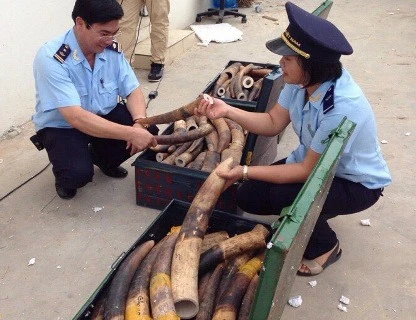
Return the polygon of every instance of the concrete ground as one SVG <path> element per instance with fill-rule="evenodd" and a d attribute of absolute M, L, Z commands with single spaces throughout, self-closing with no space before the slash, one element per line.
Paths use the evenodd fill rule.
<path fill-rule="evenodd" d="M 379 138 L 387 143 L 381 145 L 383 153 L 389 165 L 394 181 L 385 191 L 379 202 L 370 209 L 355 215 L 332 219 L 331 224 L 337 232 L 343 251 L 342 259 L 313 279 L 297 277 L 290 296 L 301 295 L 304 303 L 298 308 L 286 307 L 281 319 L 415 319 L 416 277 L 415 268 L 416 223 L 415 194 L 416 127 L 414 85 L 416 78 L 416 4 L 413 0 L 391 1 L 386 0 L 370 1 L 349 0 L 335 2 L 328 17 L 345 33 L 356 53 L 341 59 L 371 101 L 378 121 Z M 60 199 L 55 192 L 52 172 L 45 152 L 38 152 L 28 140 L 33 131 L 33 125 L 29 122 L 19 128 L 21 134 L 0 141 L 0 198 L 46 167 L 44 171 L 0 201 L 0 319 L 71 319 L 83 305 L 110 270 L 110 266 L 122 252 L 127 250 L 161 211 L 137 206 L 135 200 L 133 157 L 124 163 L 130 174 L 125 180 L 110 179 L 97 170 L 93 182 L 80 190 L 74 199 L 67 201 Z M 224 20 L 244 32 L 242 41 L 226 44 L 211 43 L 208 47 L 195 46 L 166 68 L 165 76 L 158 89 L 160 94 L 149 106 L 148 113 L 152 115 L 176 108 L 194 99 L 230 60 L 235 60 L 278 64 L 279 57 L 265 50 L 264 42 L 280 35 L 288 24 L 282 1 L 262 1 L 264 12 L 256 13 L 253 8 L 240 10 L 248 14 L 248 22 L 242 25 L 239 18 L 228 18 Z M 278 155 L 283 157 L 297 144 L 291 131 L 287 130 L 278 149 Z M 158 85 L 146 82 L 146 72 L 138 70 L 138 75 L 143 81 L 143 90 L 146 94 Z M 308 1 L 295 0 L 297 4 L 310 11 L 320 4 L 320 0 Z M 347 313 L 337 310 L 341 295 L 350 298 Z M 370 219 L 372 226 L 366 227 L 360 225 L 360 219 Z M 311 280 L 318 280 L 314 288 L 307 283 Z M 279 18 L 277 23 L 262 16 Z M 27 266 L 31 257 L 36 259 L 33 265 Z M 213 23 L 214 20 L 204 19 L 202 23 Z"/>

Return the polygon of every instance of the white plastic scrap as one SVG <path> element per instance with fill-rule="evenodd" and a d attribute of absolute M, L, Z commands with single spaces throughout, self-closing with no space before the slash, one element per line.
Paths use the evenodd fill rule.
<path fill-rule="evenodd" d="M 289 299 L 288 302 L 292 307 L 298 308 L 302 303 L 302 299 L 300 295 L 296 296 L 295 296 Z"/>
<path fill-rule="evenodd" d="M 95 213 L 101 211 L 104 207 L 93 207 L 94 214 Z"/>
<path fill-rule="evenodd" d="M 389 142 L 386 140 L 381 140 L 382 145 L 383 144 L 387 144 Z"/>
<path fill-rule="evenodd" d="M 370 219 L 364 219 L 362 220 L 361 221 L 361 225 L 366 226 L 371 226 L 371 224 Z"/>
<path fill-rule="evenodd" d="M 347 305 L 349 305 L 350 301 L 350 299 L 344 296 L 341 296 L 340 300 L 339 301 L 344 304 Z"/>
<path fill-rule="evenodd" d="M 271 249 L 273 247 L 273 243 L 272 242 L 268 242 L 267 245 L 267 249 Z"/>
<path fill-rule="evenodd" d="M 406 136 L 410 136 L 412 134 L 410 132 L 406 132 L 405 135 Z"/>
<path fill-rule="evenodd" d="M 310 280 L 309 284 L 311 287 L 315 287 L 317 285 L 317 281 L 315 280 L 311 281 Z"/>
<path fill-rule="evenodd" d="M 347 307 L 343 305 L 340 303 L 337 308 L 342 311 L 345 312 L 347 312 Z"/>
<path fill-rule="evenodd" d="M 225 43 L 237 41 L 242 39 L 243 32 L 235 27 L 227 23 L 221 23 L 219 24 L 195 25 L 191 25 L 190 28 L 194 31 L 196 35 L 201 41 L 204 46 L 209 44 L 212 41 L 220 43 Z"/>
<path fill-rule="evenodd" d="M 35 263 L 36 258 L 35 260 L 35 258 L 31 258 L 28 263 L 28 266 L 34 265 Z"/>

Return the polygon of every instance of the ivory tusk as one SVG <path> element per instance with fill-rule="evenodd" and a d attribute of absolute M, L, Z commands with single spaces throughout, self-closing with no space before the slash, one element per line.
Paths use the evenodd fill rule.
<path fill-rule="evenodd" d="M 195 140 L 205 136 L 214 130 L 213 126 L 207 123 L 207 124 L 199 127 L 199 128 L 189 131 L 182 133 L 182 132 L 178 134 L 164 135 L 155 136 L 155 138 L 158 144 L 177 144 Z"/>
<path fill-rule="evenodd" d="M 198 272 L 200 251 L 202 244 L 202 240 L 207 230 L 209 219 L 221 193 L 225 185 L 226 180 L 218 175 L 216 171 L 223 170 L 230 170 L 233 166 L 232 160 L 230 159 L 221 163 L 217 167 L 207 178 L 198 191 L 190 206 L 184 219 L 178 239 L 176 243 L 172 260 L 172 267 L 171 271 L 173 300 L 174 300 L 176 312 L 182 319 L 189 319 L 195 316 L 199 310 L 198 289 Z"/>

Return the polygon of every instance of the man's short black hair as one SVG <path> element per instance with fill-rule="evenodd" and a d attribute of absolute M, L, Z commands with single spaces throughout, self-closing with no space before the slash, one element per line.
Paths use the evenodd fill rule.
<path fill-rule="evenodd" d="M 80 17 L 90 25 L 97 23 L 105 23 L 110 21 L 117 20 L 121 19 L 124 14 L 123 10 L 120 4 L 115 0 L 76 0 L 73 10 L 72 14 L 72 18 L 75 23 L 76 17 Z"/>
<path fill-rule="evenodd" d="M 311 86 L 319 83 L 323 83 L 327 81 L 332 81 L 337 79 L 341 77 L 342 73 L 342 64 L 340 61 L 332 62 L 323 62 L 304 58 L 298 55 L 299 62 L 301 67 L 305 73 L 307 77 L 307 83 L 303 86 L 306 87 Z"/>

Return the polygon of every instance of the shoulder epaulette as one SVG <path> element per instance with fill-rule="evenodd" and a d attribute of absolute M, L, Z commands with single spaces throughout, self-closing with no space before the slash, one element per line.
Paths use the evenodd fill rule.
<path fill-rule="evenodd" d="M 70 46 L 66 44 L 62 44 L 61 46 L 54 55 L 53 57 L 60 63 L 63 64 L 64 62 L 71 52 Z"/>
<path fill-rule="evenodd" d="M 325 114 L 331 110 L 334 109 L 334 85 L 331 85 L 327 91 L 323 99 L 323 114 Z"/>
<path fill-rule="evenodd" d="M 117 52 L 120 53 L 122 52 L 121 44 L 115 41 L 112 41 L 114 42 L 110 45 L 106 48 Z"/>

